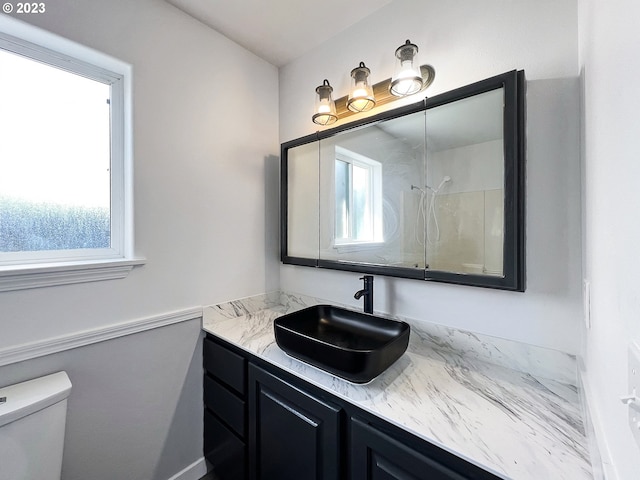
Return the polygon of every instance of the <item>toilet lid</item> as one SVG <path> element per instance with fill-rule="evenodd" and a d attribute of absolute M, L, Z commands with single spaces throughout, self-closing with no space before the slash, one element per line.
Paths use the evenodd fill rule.
<path fill-rule="evenodd" d="M 0 427 L 43 409 L 61 401 L 66 399 L 69 395 L 72 385 L 66 372 L 62 371 L 42 377 L 16 384 L 0 388 Z"/>

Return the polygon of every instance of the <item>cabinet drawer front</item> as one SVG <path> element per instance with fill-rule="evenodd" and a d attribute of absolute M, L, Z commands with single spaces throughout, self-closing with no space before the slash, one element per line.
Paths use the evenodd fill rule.
<path fill-rule="evenodd" d="M 232 393 L 226 388 L 214 380 L 207 376 L 204 377 L 204 401 L 206 406 L 221 418 L 241 436 L 245 437 L 245 402 Z"/>
<path fill-rule="evenodd" d="M 205 410 L 204 415 L 204 448 L 205 456 L 213 468 L 213 472 L 221 478 L 232 480 L 246 480 L 246 455 L 245 444 L 239 439 L 209 412 Z"/>
<path fill-rule="evenodd" d="M 232 388 L 242 395 L 245 395 L 246 360 L 242 357 L 234 353 L 215 343 L 206 337 L 203 343 L 204 347 L 204 367 L 207 372 Z"/>

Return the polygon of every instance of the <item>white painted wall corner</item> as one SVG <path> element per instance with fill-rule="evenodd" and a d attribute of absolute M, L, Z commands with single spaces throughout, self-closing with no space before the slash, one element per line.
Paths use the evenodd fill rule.
<path fill-rule="evenodd" d="M 593 397 L 588 377 L 586 374 L 583 358 L 578 357 L 578 381 L 580 401 L 583 412 L 584 426 L 588 444 L 590 460 L 592 465 L 592 471 L 594 480 L 620 480 L 618 473 L 611 459 L 610 451 L 604 433 L 599 416 L 589 401 Z"/>

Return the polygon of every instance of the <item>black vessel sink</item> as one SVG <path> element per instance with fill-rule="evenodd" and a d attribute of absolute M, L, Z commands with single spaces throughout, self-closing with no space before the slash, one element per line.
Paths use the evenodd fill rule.
<path fill-rule="evenodd" d="M 407 349 L 410 331 L 408 323 L 383 318 L 328 305 L 317 305 L 276 318 L 274 322 L 275 339 L 279 347 L 289 355 L 354 383 L 367 383 L 384 371 L 399 358 Z"/>

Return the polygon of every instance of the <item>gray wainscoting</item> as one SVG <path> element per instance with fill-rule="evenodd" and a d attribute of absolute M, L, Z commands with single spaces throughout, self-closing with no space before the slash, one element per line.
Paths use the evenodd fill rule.
<path fill-rule="evenodd" d="M 16 383 L 58 371 L 66 370 L 73 385 L 68 405 L 62 480 L 167 480 L 202 458 L 202 345 L 201 318 L 194 319 L 0 367 L 0 384 L 5 385 Z"/>

